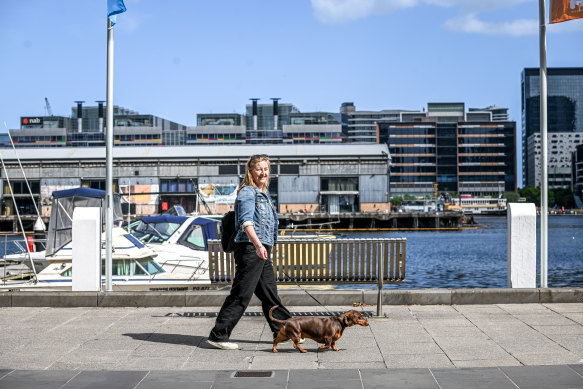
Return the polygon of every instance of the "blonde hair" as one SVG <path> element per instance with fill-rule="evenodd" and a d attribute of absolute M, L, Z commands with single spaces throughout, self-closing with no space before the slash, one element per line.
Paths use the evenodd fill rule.
<path fill-rule="evenodd" d="M 254 182 L 251 171 L 253 170 L 258 163 L 262 162 L 266 162 L 268 166 L 270 172 L 270 162 L 268 156 L 264 154 L 257 154 L 251 156 L 246 163 L 245 176 L 243 180 L 237 189 L 237 193 L 245 186 L 251 186 L 257 188 L 256 184 Z M 268 193 L 269 179 L 261 190 L 265 193 Z"/>

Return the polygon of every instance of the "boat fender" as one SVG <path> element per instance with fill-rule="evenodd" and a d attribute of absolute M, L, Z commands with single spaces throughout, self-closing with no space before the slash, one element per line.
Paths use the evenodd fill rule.
<path fill-rule="evenodd" d="M 27 243 L 29 251 L 30 252 L 35 252 L 34 238 L 31 236 L 27 236 Z"/>

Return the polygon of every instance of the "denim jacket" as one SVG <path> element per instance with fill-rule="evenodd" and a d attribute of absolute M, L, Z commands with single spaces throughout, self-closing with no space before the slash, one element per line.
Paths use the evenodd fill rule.
<path fill-rule="evenodd" d="M 244 230 L 247 225 L 253 225 L 261 244 L 273 247 L 277 242 L 277 233 L 278 219 L 276 210 L 269 195 L 252 186 L 245 186 L 238 192 L 235 207 L 236 227 L 238 231 L 235 238 L 235 242 L 251 242 Z"/>

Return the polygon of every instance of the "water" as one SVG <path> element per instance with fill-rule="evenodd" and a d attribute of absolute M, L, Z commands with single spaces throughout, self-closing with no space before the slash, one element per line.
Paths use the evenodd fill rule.
<path fill-rule="evenodd" d="M 507 287 L 507 226 L 506 217 L 474 218 L 482 228 L 476 229 L 433 231 L 402 231 L 349 233 L 345 237 L 407 237 L 407 249 L 406 278 L 403 284 L 389 285 L 385 288 L 404 288 L 408 289 L 427 288 L 492 288 Z M 548 287 L 583 287 L 583 216 L 548 216 Z M 537 286 L 540 286 L 539 266 L 540 250 L 540 233 L 537 228 Z"/>
<path fill-rule="evenodd" d="M 406 278 L 403 284 L 389 284 L 384 287 L 409 289 L 426 288 L 492 288 L 507 287 L 507 228 L 506 217 L 474 218 L 482 228 L 474 229 L 434 231 L 391 231 L 346 233 L 345 238 L 366 237 L 403 237 L 407 238 L 407 249 Z M 583 216 L 549 216 L 548 239 L 549 248 L 548 257 L 548 287 L 583 287 Z M 540 233 L 537 229 L 537 286 L 540 286 L 539 266 L 540 250 Z M 345 285 L 341 287 L 375 288 L 374 285 L 359 284 L 350 286 Z M 11 238 L 8 238 L 7 252 L 16 251 Z M 0 244 L 0 256 L 4 251 L 4 238 Z"/>

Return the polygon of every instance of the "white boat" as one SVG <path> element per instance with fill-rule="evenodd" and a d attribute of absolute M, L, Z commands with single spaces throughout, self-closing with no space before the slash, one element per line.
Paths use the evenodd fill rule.
<path fill-rule="evenodd" d="M 461 195 L 459 199 L 453 199 L 459 206 L 460 204 L 461 209 L 464 214 L 479 215 L 505 215 L 507 211 L 507 199 L 500 197 L 496 198 L 490 197 L 476 198 L 469 195 Z"/>
<path fill-rule="evenodd" d="M 48 265 L 28 282 L 5 281 L 0 285 L 1 289 L 72 290 L 72 278 L 74 270 L 72 266 L 72 215 L 75 207 L 100 207 L 105 213 L 105 191 L 86 188 L 76 188 L 68 190 L 53 192 L 53 201 L 46 250 L 34 254 L 47 260 Z M 210 284 L 208 275 L 183 272 L 172 272 L 157 262 L 157 253 L 134 236 L 118 226 L 122 219 L 119 201 L 114 201 L 114 227 L 112 231 L 112 290 L 189 290 L 200 289 L 202 285 Z M 29 259 L 27 253 L 22 253 L 22 263 Z M 102 261 L 102 275 L 106 267 Z M 102 250 L 102 257 L 105 261 L 105 254 Z M 104 275 L 101 284 L 105 284 Z M 105 237 L 103 232 L 102 241 Z"/>
<path fill-rule="evenodd" d="M 142 218 L 139 223 L 131 232 L 143 243 L 157 254 L 157 261 L 165 271 L 180 274 L 199 279 L 208 279 L 208 239 L 219 239 L 220 220 L 205 217 L 183 216 L 165 214 Z"/>

